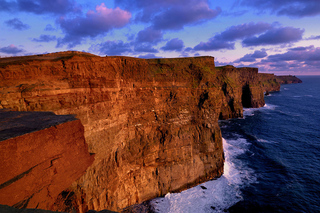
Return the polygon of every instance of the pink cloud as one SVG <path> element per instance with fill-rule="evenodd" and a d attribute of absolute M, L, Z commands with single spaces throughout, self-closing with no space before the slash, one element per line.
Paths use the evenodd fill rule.
<path fill-rule="evenodd" d="M 121 28 L 128 24 L 132 15 L 130 12 L 123 10 L 118 7 L 114 9 L 107 8 L 103 2 L 101 5 L 96 6 L 96 11 L 91 10 L 87 12 L 85 17 L 79 16 L 71 19 L 67 19 L 62 16 L 57 22 L 65 33 L 65 37 L 59 40 L 57 46 L 60 46 L 64 44 L 69 44 L 69 47 L 73 47 L 81 43 L 82 40 L 87 37 L 95 37 L 99 35 L 104 34 L 116 28 Z"/>

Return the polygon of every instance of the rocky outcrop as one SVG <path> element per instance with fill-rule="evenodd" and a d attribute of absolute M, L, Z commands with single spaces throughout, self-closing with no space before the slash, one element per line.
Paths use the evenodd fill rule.
<path fill-rule="evenodd" d="M 261 81 L 261 86 L 264 92 L 266 93 L 271 92 L 280 91 L 280 84 L 277 80 L 275 75 L 274 74 L 260 73 L 259 72 L 260 83 Z"/>
<path fill-rule="evenodd" d="M 286 84 L 299 83 L 303 83 L 301 82 L 303 81 L 295 76 L 289 75 L 286 75 L 282 76 L 276 76 L 277 83 L 278 81 L 281 84 Z"/>
<path fill-rule="evenodd" d="M 80 121 L 71 116 L 58 116 L 49 112 L 13 112 L 5 110 L 0 110 L 0 148 L 1 152 L 0 159 L 0 204 L 10 205 L 19 208 L 30 208 L 51 209 L 59 194 L 65 189 L 69 187 L 72 183 L 83 175 L 88 166 L 92 165 L 93 157 L 88 152 L 83 133 L 84 129 Z"/>
<path fill-rule="evenodd" d="M 51 111 L 59 115 L 74 114 L 83 124 L 85 137 L 90 153 L 95 153 L 95 160 L 83 176 L 60 194 L 53 207 L 46 209 L 66 211 L 76 207 L 80 213 L 90 209 L 100 210 L 104 209 L 117 210 L 171 192 L 182 190 L 204 181 L 218 177 L 222 174 L 224 161 L 221 134 L 217 120 L 243 116 L 243 107 L 259 107 L 264 105 L 263 89 L 260 85 L 260 80 L 257 68 L 237 68 L 230 66 L 215 68 L 213 57 L 165 59 L 152 59 L 148 60 L 125 57 L 101 57 L 75 52 L 68 52 L 23 58 L 0 61 L 0 108 L 8 108 L 20 111 Z"/>

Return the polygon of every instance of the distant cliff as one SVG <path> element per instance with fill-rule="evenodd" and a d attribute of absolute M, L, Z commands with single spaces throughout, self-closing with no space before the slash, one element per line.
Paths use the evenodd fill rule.
<path fill-rule="evenodd" d="M 273 76 L 261 77 L 257 68 L 237 68 L 230 66 L 216 68 L 212 57 L 179 58 L 171 59 L 152 59 L 148 60 L 125 57 L 102 57 L 76 52 L 66 52 L 53 54 L 4 59 L 0 59 L 0 108 L 22 111 L 51 111 L 59 115 L 74 114 L 84 126 L 84 134 L 90 153 L 95 153 L 95 160 L 83 176 L 64 190 L 59 196 L 51 210 L 69 211 L 74 208 L 81 212 L 91 209 L 100 210 L 104 209 L 117 210 L 170 192 L 179 191 L 222 175 L 224 159 L 221 134 L 217 119 L 243 117 L 243 107 L 260 107 L 264 105 L 263 91 L 280 88 L 279 84 Z"/>
<path fill-rule="evenodd" d="M 298 83 L 302 83 L 302 80 L 301 80 L 295 76 L 289 75 L 285 75 L 287 76 L 276 76 L 277 83 L 278 81 L 281 84 L 287 84 Z"/>

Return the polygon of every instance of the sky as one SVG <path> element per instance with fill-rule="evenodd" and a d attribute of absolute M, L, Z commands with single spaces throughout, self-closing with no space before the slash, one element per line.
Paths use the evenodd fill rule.
<path fill-rule="evenodd" d="M 39 54 L 71 50 L 88 52 L 102 56 L 109 56 L 118 55 L 145 58 L 161 58 L 207 56 L 215 56 L 215 66 L 221 66 L 226 65 L 258 67 L 260 72 L 297 75 L 320 75 L 320 0 L 163 0 L 93 0 L 89 1 L 81 0 L 0 0 L 0 57 L 4 57 Z"/>

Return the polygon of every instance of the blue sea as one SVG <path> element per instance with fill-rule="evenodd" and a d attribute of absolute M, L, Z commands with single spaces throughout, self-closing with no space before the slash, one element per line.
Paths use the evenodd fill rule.
<path fill-rule="evenodd" d="M 225 164 L 224 175 L 219 179 L 207 182 L 179 193 L 168 194 L 164 197 L 155 199 L 150 202 L 157 212 L 179 212 L 183 213 L 192 212 L 200 213 L 215 212 L 314 212 L 320 212 L 320 76 L 298 76 L 304 83 L 282 85 L 280 92 L 274 92 L 265 97 L 266 105 L 258 109 L 245 109 L 244 118 L 225 121 L 219 121 L 223 137 L 224 150 L 226 159 Z"/>

